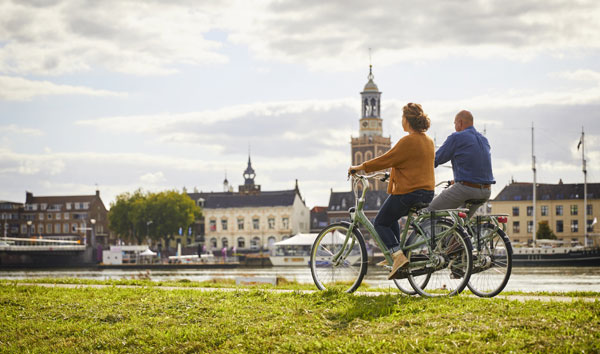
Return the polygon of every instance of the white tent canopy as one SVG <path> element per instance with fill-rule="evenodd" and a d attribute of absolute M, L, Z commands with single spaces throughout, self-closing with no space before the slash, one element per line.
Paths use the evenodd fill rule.
<path fill-rule="evenodd" d="M 157 254 L 149 249 L 146 249 L 146 250 L 140 253 L 139 255 L 142 256 L 153 256 Z"/>

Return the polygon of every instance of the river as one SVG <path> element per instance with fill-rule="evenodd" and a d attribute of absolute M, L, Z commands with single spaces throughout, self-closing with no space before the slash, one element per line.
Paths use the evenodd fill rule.
<path fill-rule="evenodd" d="M 551 267 L 546 268 L 520 267 L 513 268 L 510 280 L 504 290 L 509 291 L 540 291 L 557 292 L 580 291 L 593 291 L 600 292 L 600 267 Z M 277 276 L 303 283 L 312 283 L 310 269 L 301 267 L 268 267 L 262 268 L 204 269 L 189 269 L 153 270 L 149 272 L 150 278 L 155 281 L 187 279 L 193 281 L 204 281 L 217 278 L 226 279 L 232 279 L 243 276 Z M 23 280 L 37 278 L 55 278 L 108 279 L 133 279 L 146 275 L 145 271 L 138 270 L 92 269 L 87 269 L 83 269 L 9 270 L 0 270 L 0 279 Z M 394 287 L 394 283 L 386 279 L 386 271 L 382 269 L 371 267 L 364 280 L 369 285 L 382 288 Z"/>

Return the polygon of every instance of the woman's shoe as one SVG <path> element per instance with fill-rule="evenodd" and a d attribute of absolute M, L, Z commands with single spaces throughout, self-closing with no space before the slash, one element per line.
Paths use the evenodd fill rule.
<path fill-rule="evenodd" d="M 401 250 L 392 254 L 393 261 L 392 269 L 388 276 L 388 280 L 394 279 L 394 278 L 400 269 L 409 263 L 409 261 L 405 256 Z"/>

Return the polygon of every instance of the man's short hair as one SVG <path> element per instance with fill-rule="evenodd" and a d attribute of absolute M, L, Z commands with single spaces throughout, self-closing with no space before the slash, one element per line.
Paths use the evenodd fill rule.
<path fill-rule="evenodd" d="M 468 125 L 473 125 L 473 116 L 470 111 L 465 110 L 461 110 L 457 115 L 457 117 L 461 119 L 462 122 Z"/>

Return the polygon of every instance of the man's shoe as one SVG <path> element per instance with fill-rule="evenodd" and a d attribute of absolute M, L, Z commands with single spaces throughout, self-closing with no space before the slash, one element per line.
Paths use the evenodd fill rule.
<path fill-rule="evenodd" d="M 393 261 L 392 269 L 389 275 L 388 274 L 388 279 L 390 280 L 395 278 L 397 272 L 403 267 L 409 263 L 409 261 L 405 256 L 402 251 L 398 251 L 392 254 Z"/>

